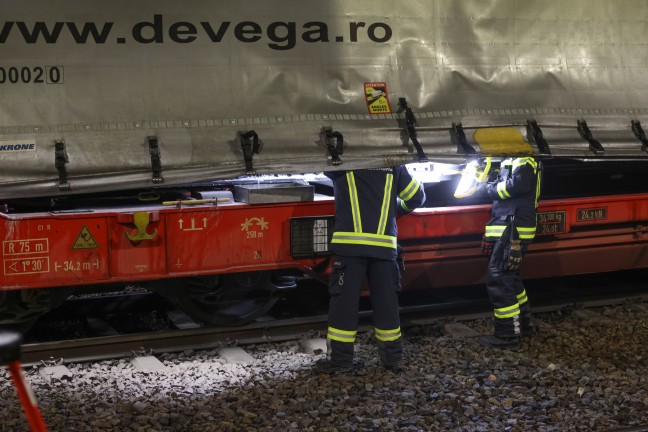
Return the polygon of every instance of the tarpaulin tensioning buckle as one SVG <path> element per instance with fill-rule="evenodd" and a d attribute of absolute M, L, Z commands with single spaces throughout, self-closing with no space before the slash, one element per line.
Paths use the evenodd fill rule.
<path fill-rule="evenodd" d="M 337 166 L 342 164 L 343 162 L 339 156 L 343 154 L 344 150 L 344 139 L 342 134 L 338 131 L 334 131 L 329 127 L 323 127 L 322 130 L 322 134 L 328 150 L 331 156 L 332 160 L 332 165 Z M 334 138 L 336 142 L 335 147 L 333 143 Z"/>
<path fill-rule="evenodd" d="M 399 112 L 405 111 L 405 119 L 406 123 L 405 128 L 406 135 L 409 141 L 411 141 L 415 148 L 417 152 L 419 162 L 428 162 L 428 159 L 423 150 L 417 138 L 417 132 L 414 126 L 416 122 L 412 109 L 408 107 L 407 103 L 405 98 L 399 98 Z M 404 145 L 407 145 L 407 140 L 405 140 Z"/>
<path fill-rule="evenodd" d="M 253 130 L 251 130 L 247 132 L 239 132 L 239 137 L 244 156 L 246 173 L 254 173 L 253 160 L 253 153 L 259 154 L 260 148 L 259 138 L 257 133 Z"/>
<path fill-rule="evenodd" d="M 148 136 L 147 138 L 151 160 L 152 172 L 152 182 L 157 184 L 158 183 L 163 183 L 164 179 L 162 175 L 161 156 L 158 141 L 155 136 Z"/>
<path fill-rule="evenodd" d="M 58 186 L 59 190 L 63 192 L 71 190 L 71 186 L 68 180 L 68 174 L 66 168 L 66 164 L 69 163 L 69 158 L 66 149 L 64 141 L 62 137 L 60 140 L 55 140 L 55 166 L 58 172 L 59 180 L 59 184 Z"/>

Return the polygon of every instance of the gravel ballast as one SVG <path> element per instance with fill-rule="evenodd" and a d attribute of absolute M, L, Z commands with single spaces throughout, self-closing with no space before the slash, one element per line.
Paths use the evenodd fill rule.
<path fill-rule="evenodd" d="M 376 348 L 369 333 L 359 336 L 356 355 L 365 365 L 348 375 L 318 375 L 311 372 L 315 361 L 325 354 L 303 354 L 299 341 L 242 347 L 254 358 L 250 364 L 226 363 L 217 350 L 160 354 L 156 356 L 165 367 L 155 371 L 137 369 L 130 359 L 66 365 L 69 373 L 54 377 L 41 374 L 44 366 L 28 368 L 26 374 L 50 431 L 442 431 L 603 431 L 648 425 L 648 305 L 644 304 L 594 309 L 595 316 L 586 311 L 572 310 L 536 315 L 539 334 L 523 342 L 520 351 L 514 352 L 482 348 L 473 337 L 454 338 L 444 331 L 443 323 L 409 329 L 405 332 L 407 369 L 401 374 L 388 373 L 379 365 Z M 7 370 L 0 370 L 0 432 L 29 431 Z M 463 323 L 479 333 L 491 332 L 490 319 Z"/>

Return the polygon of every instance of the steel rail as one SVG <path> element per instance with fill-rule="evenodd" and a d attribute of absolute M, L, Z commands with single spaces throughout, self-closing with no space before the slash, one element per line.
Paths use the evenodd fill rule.
<path fill-rule="evenodd" d="M 147 352 L 153 353 L 174 352 L 190 349 L 215 349 L 230 346 L 304 339 L 308 337 L 316 337 L 325 334 L 327 326 L 327 315 L 318 315 L 313 317 L 258 321 L 241 327 L 212 327 L 105 336 L 80 339 L 28 344 L 22 345 L 22 360 L 25 367 L 50 362 L 61 362 L 65 363 L 91 361 L 132 356 L 136 353 Z M 401 309 L 401 328 L 408 328 L 436 323 L 441 320 L 456 321 L 465 321 L 492 317 L 492 311 L 485 311 L 483 301 L 457 301 L 459 302 L 407 307 Z M 640 296 L 624 296 L 600 299 L 576 301 L 560 301 L 555 303 L 534 306 L 534 313 L 550 312 L 572 307 L 590 308 L 622 304 L 647 302 L 648 299 Z M 369 331 L 371 327 L 371 311 L 362 311 L 360 315 L 359 332 Z"/>

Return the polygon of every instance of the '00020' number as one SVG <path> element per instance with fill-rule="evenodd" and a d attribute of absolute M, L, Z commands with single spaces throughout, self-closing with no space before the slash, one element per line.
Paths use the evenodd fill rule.
<path fill-rule="evenodd" d="M 64 71 L 62 66 L 58 66 L 14 67 L 0 67 L 0 84 L 34 83 L 39 84 L 62 84 L 64 81 Z"/>

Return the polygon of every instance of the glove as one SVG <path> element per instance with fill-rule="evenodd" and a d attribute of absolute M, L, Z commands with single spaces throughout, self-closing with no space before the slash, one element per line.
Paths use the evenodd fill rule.
<path fill-rule="evenodd" d="M 481 251 L 484 255 L 488 256 L 492 255 L 495 242 L 486 241 L 488 240 L 484 237 L 482 240 L 481 245 Z"/>
<path fill-rule="evenodd" d="M 481 199 L 490 198 L 490 196 L 488 188 L 489 188 L 489 183 L 480 183 L 474 195 L 477 198 Z"/>
<path fill-rule="evenodd" d="M 397 245 L 397 255 L 396 260 L 399 270 L 402 275 L 405 271 L 404 254 L 404 249 L 401 247 Z"/>
<path fill-rule="evenodd" d="M 524 251 L 520 240 L 513 240 L 511 242 L 508 259 L 507 266 L 508 271 L 514 271 L 519 270 L 524 255 Z"/>

